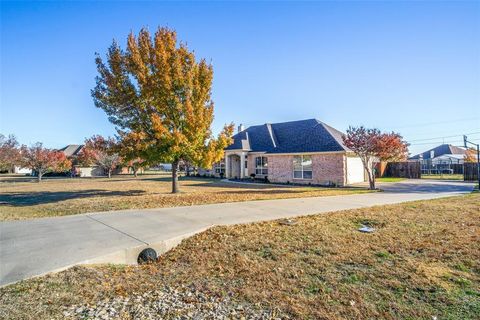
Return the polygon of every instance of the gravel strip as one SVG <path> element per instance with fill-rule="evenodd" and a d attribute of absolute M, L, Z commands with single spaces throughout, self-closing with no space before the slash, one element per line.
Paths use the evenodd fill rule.
<path fill-rule="evenodd" d="M 141 294 L 135 294 L 129 297 L 119 297 L 103 300 L 98 302 L 94 305 L 76 305 L 66 308 L 63 314 L 66 318 L 85 319 L 201 319 L 288 319 L 290 318 L 277 311 L 268 310 L 246 303 L 241 304 L 232 300 L 230 297 L 224 298 L 219 298 L 208 295 L 198 290 L 193 287 L 182 287 L 177 289 L 166 287 L 160 290 L 152 291 Z"/>

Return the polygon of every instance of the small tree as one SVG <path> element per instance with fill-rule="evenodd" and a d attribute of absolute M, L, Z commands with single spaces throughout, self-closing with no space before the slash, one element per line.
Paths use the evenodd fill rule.
<path fill-rule="evenodd" d="M 128 38 L 126 51 L 122 50 L 114 40 L 108 51 L 106 63 L 97 55 L 96 60 L 98 75 L 96 79 L 96 87 L 91 91 L 96 106 L 106 112 L 111 122 L 116 125 L 118 131 L 130 132 L 138 136 L 142 148 L 141 157 L 151 163 L 168 162 L 172 164 L 172 193 L 179 192 L 177 170 L 181 161 L 200 166 L 211 166 L 211 160 L 223 157 L 223 149 L 230 143 L 234 125 L 227 126 L 217 139 L 212 136 L 211 127 L 213 120 L 214 104 L 211 98 L 211 89 L 213 77 L 213 67 L 204 60 L 197 61 L 193 52 L 183 43 L 178 43 L 175 31 L 160 27 L 152 37 L 147 29 L 142 29 L 137 38 L 132 32 Z"/>
<path fill-rule="evenodd" d="M 477 162 L 477 154 L 476 150 L 469 148 L 467 148 L 464 157 L 464 162 Z"/>
<path fill-rule="evenodd" d="M 124 164 L 133 170 L 134 177 L 138 177 L 138 171 L 146 166 L 147 166 L 147 162 L 143 157 L 143 151 L 147 148 L 143 143 L 144 139 L 145 140 L 141 134 L 134 132 L 130 132 L 128 133 L 119 131 L 120 137 L 116 146 Z"/>
<path fill-rule="evenodd" d="M 85 140 L 85 144 L 80 153 L 78 157 L 79 162 L 83 165 L 89 166 L 94 164 L 100 166 L 107 174 L 110 179 L 112 173 L 121 163 L 121 158 L 117 152 L 116 154 L 117 147 L 115 139 L 111 138 L 105 138 L 99 135 L 95 135 L 90 138 Z"/>
<path fill-rule="evenodd" d="M 394 132 L 388 133 L 382 133 L 377 129 L 368 129 L 362 126 L 358 127 L 349 127 L 347 130 L 347 134 L 343 136 L 343 141 L 346 147 L 352 150 L 361 160 L 368 176 L 370 189 L 375 189 L 375 166 L 378 161 L 401 161 L 406 159 L 408 154 L 408 143 L 404 142 L 402 136 Z"/>
<path fill-rule="evenodd" d="M 22 146 L 21 149 L 22 164 L 26 167 L 32 169 L 32 171 L 36 172 L 39 183 L 41 181 L 44 174 L 50 172 L 63 172 L 67 171 L 71 168 L 72 164 L 70 160 L 66 157 L 64 153 L 50 149 L 44 148 L 42 143 L 38 142 L 30 147 Z"/>
<path fill-rule="evenodd" d="M 14 166 L 20 164 L 21 158 L 20 150 L 18 142 L 14 135 L 10 135 L 6 137 L 0 133 L 0 171 L 6 171 L 10 172 Z"/>

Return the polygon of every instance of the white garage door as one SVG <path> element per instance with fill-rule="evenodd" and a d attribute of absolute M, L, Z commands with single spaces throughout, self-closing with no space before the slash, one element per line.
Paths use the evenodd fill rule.
<path fill-rule="evenodd" d="M 364 182 L 365 180 L 364 170 L 362 162 L 360 158 L 356 157 L 347 157 L 347 184 L 351 184 L 355 183 Z"/>

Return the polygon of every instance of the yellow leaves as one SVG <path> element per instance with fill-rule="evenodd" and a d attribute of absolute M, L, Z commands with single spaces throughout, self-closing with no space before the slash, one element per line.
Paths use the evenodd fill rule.
<path fill-rule="evenodd" d="M 170 133 L 168 127 L 167 127 L 165 122 L 162 120 L 158 114 L 152 114 L 151 119 L 152 123 L 152 127 L 156 138 L 159 139 L 165 139 L 165 136 L 169 134 Z"/>
<path fill-rule="evenodd" d="M 211 127 L 214 117 L 214 105 L 211 99 L 211 89 L 213 78 L 213 66 L 204 59 L 196 61 L 194 52 L 190 50 L 185 43 L 178 43 L 175 31 L 167 28 L 159 28 L 152 37 L 149 31 L 144 27 L 136 37 L 132 32 L 128 37 L 126 53 L 114 42 L 109 54 L 108 66 L 101 63 L 101 58 L 97 64 L 100 74 L 93 94 L 96 100 L 96 105 L 106 111 L 112 122 L 130 135 L 124 138 L 128 153 L 136 150 L 153 161 L 173 161 L 184 160 L 192 162 L 192 165 L 209 164 L 220 159 L 224 149 L 228 144 L 228 134 L 222 133 L 217 142 L 212 138 Z"/>

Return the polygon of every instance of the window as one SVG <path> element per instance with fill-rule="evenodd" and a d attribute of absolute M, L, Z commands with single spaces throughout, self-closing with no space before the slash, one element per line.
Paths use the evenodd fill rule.
<path fill-rule="evenodd" d="M 311 156 L 307 155 L 303 156 L 294 156 L 293 161 L 294 170 L 294 174 L 293 178 L 296 179 L 312 179 L 312 161 Z"/>
<path fill-rule="evenodd" d="M 219 163 L 214 166 L 215 170 L 216 175 L 217 174 L 221 174 L 221 173 L 225 174 L 225 163 L 221 162 L 223 163 Z"/>
<path fill-rule="evenodd" d="M 255 174 L 258 175 L 266 175 L 268 174 L 268 170 L 267 165 L 268 167 L 268 162 L 267 157 L 256 157 L 255 160 Z"/>

